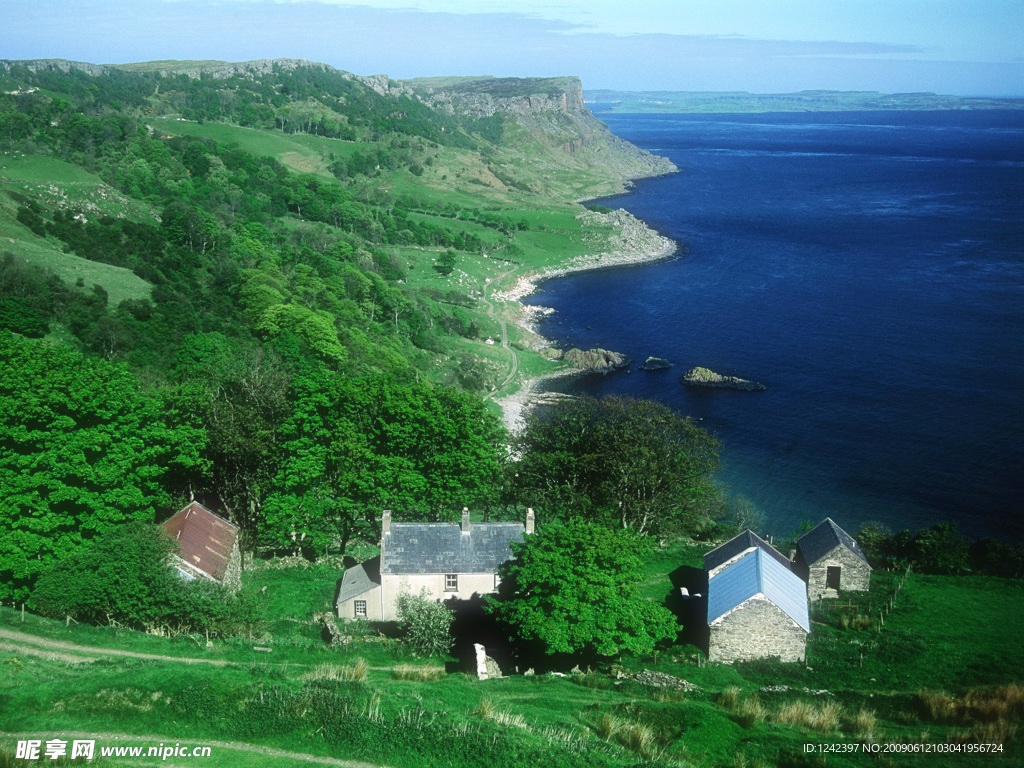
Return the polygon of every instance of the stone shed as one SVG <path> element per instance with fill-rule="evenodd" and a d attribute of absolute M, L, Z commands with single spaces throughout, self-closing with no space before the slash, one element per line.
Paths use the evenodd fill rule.
<path fill-rule="evenodd" d="M 756 548 L 716 573 L 709 581 L 708 594 L 709 655 L 710 661 L 729 662 L 776 657 L 785 662 L 803 661 L 806 656 L 806 639 L 810 629 L 806 588 L 801 579 L 763 549 Z"/>
<path fill-rule="evenodd" d="M 837 597 L 839 591 L 864 591 L 869 589 L 871 569 L 866 557 L 854 539 L 834 522 L 828 518 L 800 538 L 797 543 L 797 552 L 794 568 L 806 580 L 808 597 L 812 600 Z"/>

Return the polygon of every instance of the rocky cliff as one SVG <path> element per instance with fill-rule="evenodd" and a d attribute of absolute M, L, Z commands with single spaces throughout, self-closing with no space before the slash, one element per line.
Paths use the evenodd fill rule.
<path fill-rule="evenodd" d="M 624 180 L 669 173 L 678 169 L 668 160 L 651 154 L 617 137 L 585 107 L 581 80 L 575 76 L 554 78 L 479 78 L 444 81 L 408 81 L 404 85 L 426 103 L 442 112 L 469 117 L 485 118 L 498 114 L 507 115 L 533 138 L 572 156 L 580 163 L 597 165 L 608 169 Z"/>

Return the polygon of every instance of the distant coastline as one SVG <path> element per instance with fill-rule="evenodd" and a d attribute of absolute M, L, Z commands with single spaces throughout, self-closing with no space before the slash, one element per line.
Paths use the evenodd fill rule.
<path fill-rule="evenodd" d="M 950 111 L 973 110 L 1024 110 L 1024 98 L 965 97 L 930 93 L 905 93 L 889 94 L 865 91 L 804 91 L 792 93 L 766 94 L 742 92 L 630 91 L 584 90 L 584 102 L 596 113 L 661 113 L 665 114 L 698 113 L 840 112 L 845 111 Z"/>

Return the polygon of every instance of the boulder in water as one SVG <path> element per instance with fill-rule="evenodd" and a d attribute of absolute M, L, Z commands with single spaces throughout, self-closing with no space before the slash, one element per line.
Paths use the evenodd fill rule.
<path fill-rule="evenodd" d="M 702 367 L 694 367 L 685 373 L 681 378 L 681 382 L 687 385 L 714 388 L 725 388 L 746 391 L 761 391 L 766 389 L 765 385 L 752 381 L 732 376 L 724 376 Z"/>

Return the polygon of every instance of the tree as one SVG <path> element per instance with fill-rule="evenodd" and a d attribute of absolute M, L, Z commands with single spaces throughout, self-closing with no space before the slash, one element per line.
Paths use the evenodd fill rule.
<path fill-rule="evenodd" d="M 379 539 L 379 510 L 393 508 L 397 515 L 440 520 L 463 507 L 491 501 L 496 491 L 503 451 L 501 426 L 478 399 L 433 384 L 395 381 L 393 377 L 342 378 L 323 369 L 298 375 L 293 384 L 294 406 L 280 433 L 280 468 L 266 506 L 268 533 L 283 545 L 293 536 L 317 547 L 340 543 L 342 548 L 356 536 L 373 542 Z"/>
<path fill-rule="evenodd" d="M 659 403 L 610 396 L 600 400 L 586 397 L 569 400 L 531 413 L 517 443 L 520 460 L 514 469 L 513 490 L 517 500 L 563 519 L 582 518 L 647 534 L 694 533 L 707 523 L 708 503 L 718 496 L 712 478 L 718 467 L 718 442 L 699 427 Z"/>
<path fill-rule="evenodd" d="M 31 606 L 42 614 L 57 618 L 71 617 L 77 620 L 96 624 L 105 623 L 111 619 L 137 627 L 153 625 L 163 620 L 169 613 L 173 590 L 183 584 L 169 568 L 168 557 L 177 549 L 173 538 L 164 536 L 159 526 L 139 521 L 132 521 L 111 529 L 92 541 L 58 559 L 40 577 L 32 593 Z"/>
<path fill-rule="evenodd" d="M 565 524 L 551 523 L 513 546 L 514 559 L 502 566 L 499 593 L 485 599 L 485 608 L 507 628 L 512 638 L 529 645 L 538 644 L 549 654 L 578 654 L 589 658 L 613 656 L 622 652 L 650 653 L 659 641 L 674 639 L 677 633 L 675 618 L 669 610 L 640 596 L 637 587 L 644 559 L 649 551 L 649 542 L 632 531 L 619 531 L 577 520 Z"/>
<path fill-rule="evenodd" d="M 176 356 L 175 373 L 188 381 L 178 394 L 180 408 L 205 426 L 208 437 L 207 455 L 210 461 L 214 491 L 242 530 L 243 548 L 253 547 L 263 513 L 262 506 L 270 490 L 279 462 L 278 431 L 290 412 L 287 397 L 291 377 L 278 357 L 264 347 L 253 344 L 242 344 L 216 333 L 188 336 Z"/>
<path fill-rule="evenodd" d="M 174 571 L 168 558 L 178 550 L 177 542 L 164 534 L 159 526 L 139 521 L 132 521 L 108 530 L 101 536 L 58 559 L 41 575 L 32 592 L 30 604 L 42 614 L 56 618 L 70 617 L 94 624 L 105 624 L 112 621 L 138 629 L 171 628 L 181 631 L 204 631 L 219 635 L 249 634 L 260 619 L 261 604 L 246 593 L 233 595 L 219 585 L 203 580 L 184 581 Z"/>
<path fill-rule="evenodd" d="M 443 276 L 449 276 L 453 271 L 457 261 L 457 255 L 453 250 L 449 249 L 439 256 L 434 265 L 434 269 Z"/>
<path fill-rule="evenodd" d="M 957 574 L 967 570 L 968 562 L 968 544 L 959 536 L 957 523 L 944 522 L 918 532 L 913 541 L 913 562 L 916 569 L 927 573 L 948 574 Z"/>
<path fill-rule="evenodd" d="M 397 612 L 399 629 L 407 646 L 416 654 L 427 656 L 443 656 L 450 652 L 453 643 L 451 628 L 454 618 L 454 612 L 438 601 L 430 599 L 425 589 L 419 595 L 415 595 L 405 592 L 399 595 L 397 602 Z"/>
<path fill-rule="evenodd" d="M 171 421 L 161 398 L 140 391 L 138 383 L 124 367 L 86 357 L 71 349 L 0 332 L 0 505 L 0 598 L 21 598 L 49 563 L 116 525 L 131 519 L 153 521 L 157 509 L 170 505 L 172 484 L 201 466 L 202 431 Z"/>

